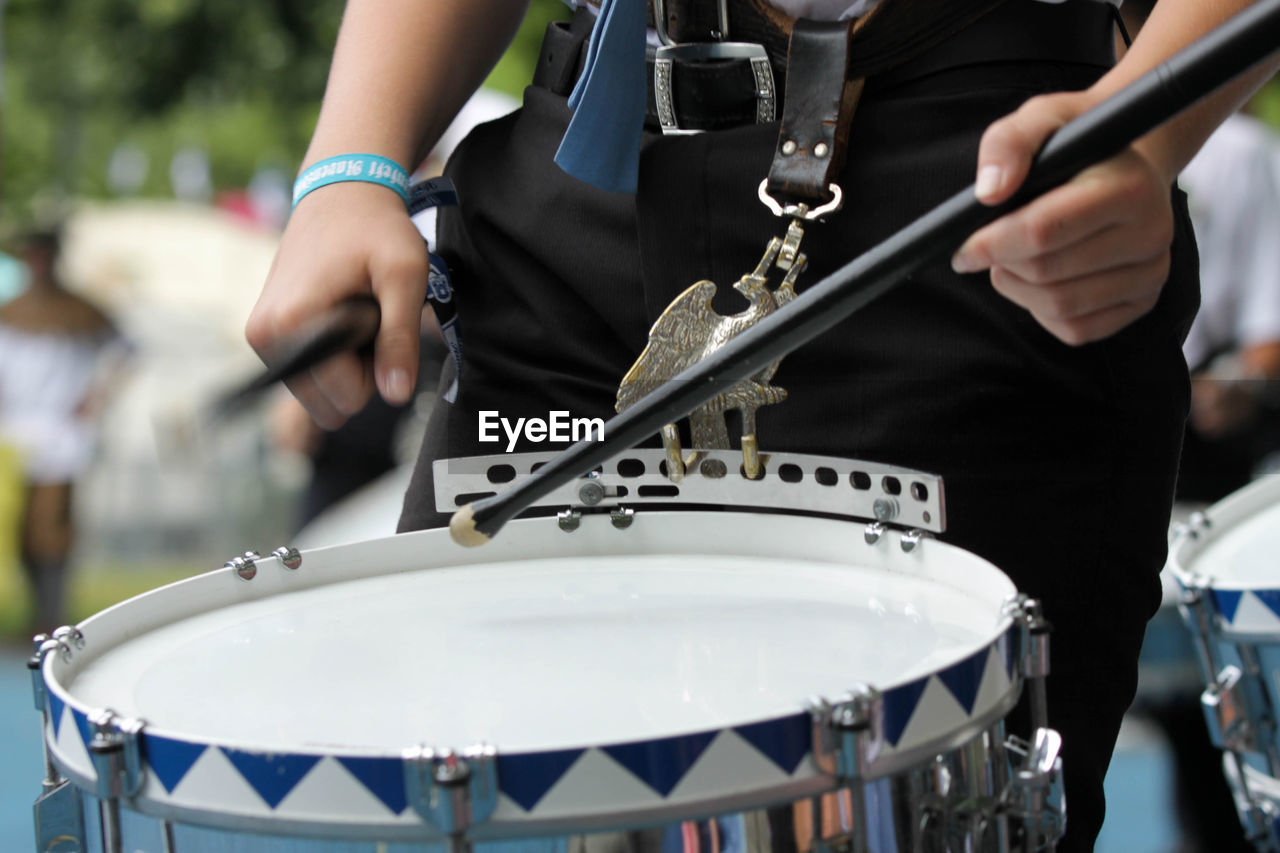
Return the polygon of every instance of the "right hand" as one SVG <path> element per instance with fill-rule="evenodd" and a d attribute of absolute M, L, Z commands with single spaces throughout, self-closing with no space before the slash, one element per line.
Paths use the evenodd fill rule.
<path fill-rule="evenodd" d="M 334 430 L 365 405 L 375 389 L 394 406 L 409 402 L 415 385 L 418 360 L 419 320 L 427 293 L 428 248 L 407 215 L 402 199 L 385 187 L 361 182 L 343 182 L 319 188 L 302 199 L 290 219 L 261 294 L 246 324 L 246 339 L 265 362 L 278 341 L 349 297 L 371 293 L 380 303 L 381 323 L 375 342 L 372 364 L 353 353 L 341 353 L 288 385 L 319 426 Z"/>

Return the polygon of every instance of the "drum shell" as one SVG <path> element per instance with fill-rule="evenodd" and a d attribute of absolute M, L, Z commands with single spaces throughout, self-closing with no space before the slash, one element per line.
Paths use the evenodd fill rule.
<path fill-rule="evenodd" d="M 966 744 L 914 769 L 871 782 L 864 786 L 781 804 L 752 812 L 711 815 L 692 821 L 637 825 L 603 833 L 518 838 L 475 843 L 474 853 L 662 853 L 686 850 L 683 839 L 690 833 L 701 833 L 704 845 L 715 823 L 715 848 L 722 853 L 795 853 L 810 846 L 814 829 L 820 828 L 828 845 L 849 844 L 854 834 L 852 798 L 860 795 L 866 842 L 882 852 L 941 848 L 936 845 L 969 839 L 971 851 L 1006 851 L 1017 832 L 1001 814 L 1001 795 L 1010 777 L 1009 757 L 1004 747 L 1004 726 L 999 723 Z M 133 853 L 336 853 L 448 853 L 448 841 L 423 842 L 386 840 L 374 830 L 365 839 L 308 836 L 309 828 L 276 824 L 274 833 L 161 820 L 120 805 L 117 818 L 123 850 Z M 104 803 L 87 791 L 79 792 L 86 833 L 86 851 L 104 851 L 101 815 Z"/>
<path fill-rule="evenodd" d="M 922 729 L 915 741 L 908 725 L 895 748 L 886 748 L 867 775 L 886 779 L 931 761 L 933 756 L 956 748 L 997 723 L 1016 701 L 1022 680 L 1015 662 L 1017 633 L 999 605 L 1013 587 L 986 563 L 934 541 L 909 553 L 892 530 L 874 545 L 862 533 L 861 526 L 827 519 L 771 517 L 767 530 L 747 517 L 728 539 L 707 536 L 708 520 L 695 513 L 651 513 L 637 519 L 632 531 L 615 531 L 607 516 L 586 519 L 571 540 L 550 518 L 519 522 L 481 553 L 451 548 L 442 531 L 429 531 L 386 539 L 382 565 L 373 567 L 356 545 L 305 553 L 301 572 L 287 569 L 274 558 L 260 559 L 252 582 L 240 581 L 230 567 L 151 593 L 91 618 L 81 625 L 87 648 L 69 663 L 56 654 L 46 658 L 43 673 L 49 701 L 46 740 L 55 765 L 83 791 L 94 791 L 97 779 L 84 751 L 92 710 L 64 686 L 102 644 L 155 629 L 221 602 L 246 602 L 307 587 L 421 568 L 426 553 L 439 564 L 527 559 L 530 554 L 565 552 L 609 557 L 631 548 L 639 552 L 665 548 L 753 556 L 781 549 L 820 562 L 848 562 L 852 555 L 893 572 L 957 583 L 957 571 L 965 569 L 967 585 L 981 588 L 991 610 L 992 636 L 952 665 L 989 675 L 962 724 Z M 349 768 L 353 761 L 383 762 L 382 771 L 402 772 L 400 753 L 364 753 L 345 747 L 299 755 L 256 743 L 219 743 L 185 733 L 149 727 L 143 732 L 144 752 L 151 764 L 141 791 L 129 800 L 130 811 L 166 820 L 245 833 L 277 834 L 322 839 L 421 841 L 442 837 L 408 807 L 374 816 L 367 812 L 290 811 L 288 801 L 265 806 L 225 792 L 244 783 L 221 764 L 240 755 L 257 762 L 301 760 L 335 773 L 338 763 Z M 775 774 L 768 780 L 732 779 L 725 789 L 684 799 L 669 797 L 582 812 L 540 814 L 500 800 L 492 817 L 471 829 L 474 838 L 520 838 L 650 825 L 785 803 L 833 790 L 838 782 L 806 752 L 789 774 Z M 223 782 L 185 793 L 156 763 L 157 756 L 204 749 L 220 764 Z M 918 681 L 908 718 L 930 718 L 929 697 L 946 696 L 940 679 L 930 676 Z M 790 732 L 810 732 L 808 713 L 800 711 L 778 722 Z M 933 552 L 957 557 L 959 564 L 932 567 L 924 555 Z M 500 752 L 498 761 L 522 758 Z"/>

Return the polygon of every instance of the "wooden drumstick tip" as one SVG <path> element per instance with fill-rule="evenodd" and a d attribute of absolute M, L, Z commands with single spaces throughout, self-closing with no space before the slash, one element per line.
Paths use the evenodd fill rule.
<path fill-rule="evenodd" d="M 451 536 L 456 543 L 465 547 L 475 547 L 485 544 L 490 540 L 490 536 L 478 530 L 475 525 L 474 511 L 472 505 L 468 504 L 455 512 L 452 517 L 449 526 Z"/>

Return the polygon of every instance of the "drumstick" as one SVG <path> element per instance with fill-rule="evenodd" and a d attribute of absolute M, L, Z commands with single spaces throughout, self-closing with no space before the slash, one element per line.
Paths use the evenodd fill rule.
<path fill-rule="evenodd" d="M 1066 181 L 1085 168 L 1107 158 L 1280 48 L 1280 0 L 1260 0 L 1055 133 L 1043 147 L 1020 191 L 1006 203 L 991 207 L 979 203 L 971 185 L 814 285 L 792 301 L 604 424 L 603 441 L 580 441 L 507 490 L 458 509 L 449 527 L 457 543 L 472 546 L 485 542 L 518 513 L 557 488 L 652 435 L 675 420 L 826 331 L 924 266 L 953 253 L 972 232 Z"/>
<path fill-rule="evenodd" d="M 350 298 L 338 304 L 299 332 L 283 341 L 269 359 L 270 365 L 260 374 L 241 386 L 223 395 L 214 405 L 215 418 L 231 416 L 240 410 L 259 394 L 279 382 L 286 381 L 306 371 L 339 353 L 350 350 L 361 350 L 372 344 L 380 324 L 380 309 L 377 300 L 370 295 Z"/>

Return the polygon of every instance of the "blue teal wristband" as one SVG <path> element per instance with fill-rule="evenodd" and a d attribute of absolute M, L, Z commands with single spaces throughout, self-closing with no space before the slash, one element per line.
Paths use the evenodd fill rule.
<path fill-rule="evenodd" d="M 370 154 L 349 154 L 327 158 L 313 164 L 304 171 L 294 183 L 293 192 L 293 206 L 296 207 L 300 200 L 312 191 L 320 187 L 339 182 L 356 181 L 378 184 L 393 190 L 407 203 L 409 175 L 400 165 L 386 157 Z"/>

